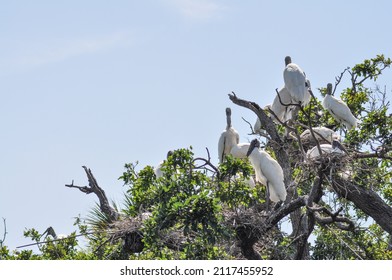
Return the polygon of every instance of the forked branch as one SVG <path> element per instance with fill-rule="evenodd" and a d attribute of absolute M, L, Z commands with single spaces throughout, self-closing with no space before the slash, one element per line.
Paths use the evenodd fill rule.
<path fill-rule="evenodd" d="M 89 185 L 89 187 L 85 186 L 75 186 L 73 181 L 72 180 L 72 184 L 67 184 L 64 186 L 71 188 L 76 188 L 83 192 L 87 194 L 93 193 L 98 197 L 101 211 L 107 215 L 108 218 L 109 216 L 110 221 L 114 221 L 118 219 L 119 218 L 119 214 L 114 208 L 110 206 L 109 202 L 103 189 L 99 187 L 98 183 L 93 175 L 91 170 L 85 166 L 82 167 L 85 171 L 88 179 Z"/>

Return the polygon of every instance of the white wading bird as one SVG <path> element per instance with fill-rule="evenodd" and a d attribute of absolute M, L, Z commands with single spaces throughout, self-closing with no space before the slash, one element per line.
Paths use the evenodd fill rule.
<path fill-rule="evenodd" d="M 237 131 L 232 127 L 231 122 L 231 110 L 230 108 L 226 108 L 226 116 L 227 124 L 226 128 L 222 133 L 219 139 L 218 146 L 218 150 L 219 162 L 222 163 L 226 155 L 230 154 L 230 152 L 233 146 L 239 143 L 239 135 Z"/>
<path fill-rule="evenodd" d="M 256 180 L 262 184 L 267 186 L 267 190 L 269 193 L 269 198 L 274 202 L 285 201 L 287 193 L 285 188 L 283 171 L 281 167 L 277 161 L 270 156 L 267 152 L 259 150 L 260 142 L 256 139 L 251 141 L 249 149 L 247 155 L 255 171 L 256 176 Z"/>
<path fill-rule="evenodd" d="M 332 144 L 321 144 L 320 147 L 322 154 L 344 154 L 345 151 L 346 153 L 346 149 L 341 145 L 339 141 L 333 139 Z M 307 152 L 307 159 L 312 160 L 314 160 L 320 157 L 320 155 L 319 150 L 317 146 L 315 146 Z"/>
<path fill-rule="evenodd" d="M 292 99 L 290 94 L 286 87 L 282 87 L 278 92 L 274 99 L 273 103 L 272 104 L 268 104 L 264 109 L 269 109 L 274 112 L 275 116 L 271 114 L 271 118 L 278 124 L 283 123 L 291 119 L 292 117 L 292 110 L 293 110 L 292 106 L 288 106 L 286 105 L 292 104 Z M 258 117 L 254 126 L 254 132 L 257 133 L 265 133 L 265 130 L 262 129 L 260 120 Z"/>
<path fill-rule="evenodd" d="M 162 168 L 162 164 L 165 162 L 163 161 L 162 160 L 154 170 L 154 172 L 156 176 L 156 178 L 160 178 L 161 177 L 165 174 L 164 173 L 161 168 Z M 173 153 L 173 151 L 168 151 L 167 156 L 168 159 Z"/>
<path fill-rule="evenodd" d="M 330 143 L 334 140 L 340 140 L 340 136 L 330 129 L 325 127 L 313 127 L 312 129 L 314 133 L 315 138 L 319 141 L 325 143 L 326 141 Z M 310 130 L 306 129 L 300 136 L 301 141 L 305 142 L 306 143 L 313 142 L 313 137 Z"/>
<path fill-rule="evenodd" d="M 283 73 L 285 87 L 290 93 L 292 99 L 292 103 L 298 104 L 302 106 L 306 106 L 309 102 L 311 98 L 310 91 L 311 91 L 310 86 L 310 82 L 306 79 L 306 75 L 298 65 L 293 63 L 290 56 L 285 56 L 285 64 L 286 66 Z"/>
<path fill-rule="evenodd" d="M 233 157 L 241 159 L 247 158 L 247 153 L 249 149 L 250 144 L 248 143 L 240 143 L 232 146 L 230 153 Z"/>
<path fill-rule="evenodd" d="M 328 83 L 327 87 L 327 91 L 323 101 L 322 104 L 323 107 L 330 112 L 331 115 L 339 122 L 345 125 L 346 128 L 350 130 L 351 128 L 355 128 L 357 125 L 358 120 L 357 120 L 351 112 L 349 108 L 343 101 L 332 96 L 332 84 Z"/>
<path fill-rule="evenodd" d="M 292 98 L 289 92 L 286 87 L 282 87 L 279 91 L 274 100 L 271 106 L 270 104 L 269 107 L 275 114 L 278 119 L 283 123 L 290 119 L 291 119 L 291 110 L 290 106 L 285 106 L 292 103 Z M 273 120 L 274 119 L 276 117 L 272 116 Z"/>

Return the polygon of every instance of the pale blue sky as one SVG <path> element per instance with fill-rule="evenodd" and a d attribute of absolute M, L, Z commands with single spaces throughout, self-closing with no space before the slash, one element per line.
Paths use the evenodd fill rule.
<path fill-rule="evenodd" d="M 250 140 L 248 126 L 241 118 L 254 122 L 256 118 L 250 111 L 233 105 L 227 97 L 228 92 L 235 91 L 239 97 L 256 101 L 263 106 L 273 101 L 276 88 L 283 84 L 284 56 L 291 55 L 294 62 L 301 66 L 311 81 L 316 96 L 320 97 L 316 89 L 330 83 L 346 67 L 380 54 L 392 57 L 391 16 L 392 4 L 388 1 L 245 1 L 221 0 L 73 1 L 4 1 L 0 2 L 0 119 L 1 135 L 0 216 L 7 219 L 7 244 L 11 249 L 30 242 L 22 237 L 24 228 L 34 227 L 41 232 L 51 225 L 59 233 L 67 234 L 75 229 L 72 225 L 77 214 L 85 216 L 96 200 L 94 196 L 63 187 L 74 179 L 77 185 L 87 185 L 87 179 L 81 166 L 89 166 L 109 197 L 120 203 L 125 189 L 117 178 L 122 174 L 124 163 L 139 161 L 139 167 L 158 164 L 170 149 L 193 146 L 197 156 L 206 156 L 205 147 L 209 149 L 216 164 L 218 138 L 225 125 L 225 107 L 232 107 L 233 126 L 240 132 L 242 143 Z M 391 100 L 391 69 L 378 81 L 381 86 L 387 85 Z M 0 224 L 0 239 L 4 231 Z"/>

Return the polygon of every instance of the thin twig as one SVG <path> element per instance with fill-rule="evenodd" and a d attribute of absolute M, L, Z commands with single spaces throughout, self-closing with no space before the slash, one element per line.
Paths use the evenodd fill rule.
<path fill-rule="evenodd" d="M 92 232 L 88 232 L 86 233 L 80 234 L 72 236 L 68 236 L 63 238 L 53 239 L 54 240 L 41 241 L 24 245 L 23 245 L 16 247 L 18 249 L 26 247 L 33 246 L 41 244 L 44 244 L 52 242 L 57 242 L 66 239 L 70 239 L 82 236 L 86 236 L 94 233 Z"/>

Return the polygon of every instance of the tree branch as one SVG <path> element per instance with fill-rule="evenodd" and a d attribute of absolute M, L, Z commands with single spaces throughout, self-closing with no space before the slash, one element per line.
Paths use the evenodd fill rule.
<path fill-rule="evenodd" d="M 4 229 L 3 239 L 1 240 L 0 241 L 0 246 L 1 246 L 3 245 L 6 238 L 6 236 L 8 232 L 7 231 L 6 220 L 5 218 L 1 218 L 3 219 Z"/>
<path fill-rule="evenodd" d="M 98 198 L 100 203 L 100 207 L 101 211 L 108 216 L 111 222 L 112 222 L 118 219 L 119 218 L 119 214 L 114 208 L 110 206 L 109 202 L 103 189 L 99 187 L 99 186 L 95 178 L 92 173 L 92 171 L 85 166 L 82 166 L 86 173 L 88 179 L 89 185 L 89 187 L 85 186 L 81 187 L 79 186 L 75 186 L 73 182 L 73 180 L 71 185 L 65 185 L 66 187 L 75 188 L 76 188 L 83 192 L 87 194 L 94 193 Z"/>
<path fill-rule="evenodd" d="M 336 176 L 332 182 L 332 186 L 336 193 L 341 196 L 351 201 L 360 209 L 365 213 L 373 218 L 384 230 L 390 234 L 392 234 L 392 208 L 382 200 L 382 198 L 375 192 L 357 185 L 340 177 Z"/>

